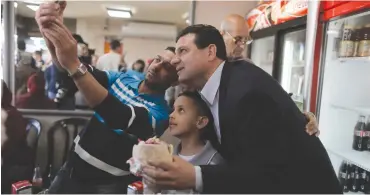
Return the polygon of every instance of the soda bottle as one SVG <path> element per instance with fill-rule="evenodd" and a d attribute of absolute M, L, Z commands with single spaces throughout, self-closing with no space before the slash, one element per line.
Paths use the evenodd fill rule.
<path fill-rule="evenodd" d="M 32 182 L 33 193 L 40 193 L 38 192 L 42 191 L 42 185 L 43 183 L 41 174 L 40 169 L 40 167 L 36 167 L 34 170 L 34 172 Z"/>
<path fill-rule="evenodd" d="M 366 171 L 365 187 L 364 193 L 366 194 L 370 194 L 370 172 Z"/>
<path fill-rule="evenodd" d="M 361 115 L 358 120 L 354 130 L 354 134 L 353 145 L 352 144 L 353 149 L 359 151 L 363 151 L 364 147 L 362 146 L 364 145 L 363 140 L 364 131 L 366 126 L 365 121 L 365 116 Z"/>
<path fill-rule="evenodd" d="M 354 177 L 352 185 L 352 189 L 350 189 L 354 192 L 358 192 L 360 187 L 360 182 L 361 178 L 360 177 L 360 172 L 359 167 L 355 167 L 354 172 Z"/>
<path fill-rule="evenodd" d="M 338 178 L 339 178 L 340 183 L 344 192 L 348 192 L 349 191 L 349 187 L 350 186 L 346 185 L 346 183 L 348 176 L 347 171 L 348 167 L 348 163 L 343 161 L 340 167 L 339 174 Z"/>
<path fill-rule="evenodd" d="M 347 192 L 351 190 L 354 176 L 354 165 L 348 163 L 347 166 L 347 179 L 345 180 L 345 184 L 344 182 L 345 187 L 343 187 L 343 189 L 347 189 L 346 193 Z"/>
<path fill-rule="evenodd" d="M 370 116 L 368 116 L 367 125 L 366 123 L 365 132 L 364 142 L 365 144 L 365 148 L 364 150 L 370 151 Z"/>
<path fill-rule="evenodd" d="M 367 173 L 366 170 L 362 169 L 360 169 L 360 187 L 359 191 L 364 192 L 365 192 L 366 178 L 367 174 L 366 176 Z"/>

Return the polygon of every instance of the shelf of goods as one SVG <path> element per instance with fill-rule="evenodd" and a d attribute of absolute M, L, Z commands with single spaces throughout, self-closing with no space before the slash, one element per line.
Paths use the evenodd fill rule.
<path fill-rule="evenodd" d="M 322 96 L 319 120 L 319 127 L 322 133 L 320 138 L 332 158 L 332 163 L 337 172 L 341 162 L 346 161 L 370 172 L 370 152 L 367 148 L 362 151 L 357 151 L 353 149 L 355 127 L 357 124 L 360 116 L 364 117 L 365 128 L 362 132 L 367 132 L 370 119 L 370 58 L 366 57 L 353 57 L 349 58 L 339 58 L 332 60 L 330 64 L 326 64 L 326 69 L 324 77 Z M 368 136 L 368 132 L 362 135 Z"/>

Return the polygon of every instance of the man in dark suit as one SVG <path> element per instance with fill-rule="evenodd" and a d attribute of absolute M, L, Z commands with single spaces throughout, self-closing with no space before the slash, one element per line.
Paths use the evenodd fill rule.
<path fill-rule="evenodd" d="M 340 186 L 327 153 L 319 139 L 315 136 L 311 136 L 304 132 L 306 120 L 289 96 L 273 78 L 256 66 L 243 60 L 227 62 L 225 44 L 218 30 L 212 26 L 206 25 L 194 25 L 188 27 L 181 32 L 176 41 L 176 56 L 171 62 L 176 66 L 180 82 L 198 89 L 214 115 L 217 139 L 210 139 L 228 163 L 221 165 L 194 166 L 175 156 L 172 163 L 152 163 L 144 168 L 144 179 L 149 183 L 165 189 L 185 189 L 192 188 L 199 192 L 210 194 L 217 193 L 342 193 Z M 162 169 L 154 169 L 153 166 Z"/>

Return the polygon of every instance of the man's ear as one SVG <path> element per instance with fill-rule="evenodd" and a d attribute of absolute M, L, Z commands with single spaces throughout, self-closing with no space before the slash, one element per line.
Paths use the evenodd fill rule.
<path fill-rule="evenodd" d="M 199 117 L 196 125 L 198 129 L 202 129 L 207 126 L 207 125 L 209 121 L 208 117 L 202 116 L 200 117 Z"/>
<path fill-rule="evenodd" d="M 216 45 L 212 44 L 211 43 L 208 47 L 208 52 L 209 60 L 211 61 L 215 59 L 216 57 L 217 49 Z"/>

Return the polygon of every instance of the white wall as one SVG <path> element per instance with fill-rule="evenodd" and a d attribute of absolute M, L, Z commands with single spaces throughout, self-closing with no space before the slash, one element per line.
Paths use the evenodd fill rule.
<path fill-rule="evenodd" d="M 138 58 L 142 59 L 146 62 L 148 58 L 153 58 L 167 47 L 169 46 L 173 46 L 175 45 L 175 41 L 153 39 L 137 38 L 124 38 L 122 41 L 124 46 L 125 60 L 127 64 L 131 67 L 132 63 L 136 61 Z"/>
<path fill-rule="evenodd" d="M 196 1 L 195 18 L 195 24 L 207 24 L 217 27 L 215 28 L 219 28 L 220 24 L 224 17 L 230 14 L 238 14 L 243 16 L 243 17 L 252 9 L 256 7 L 258 1 Z"/>
<path fill-rule="evenodd" d="M 80 18 L 82 19 L 77 19 L 76 28 L 76 33 L 81 35 L 84 40 L 84 41 L 88 43 L 90 48 L 94 48 L 97 55 L 105 54 L 104 53 L 104 33 L 105 19 L 97 18 Z M 109 31 L 113 33 L 115 32 L 118 34 L 120 29 L 120 25 L 111 25 L 109 29 Z"/>
<path fill-rule="evenodd" d="M 104 47 L 105 35 L 116 36 L 122 38 L 121 33 L 122 26 L 126 23 L 116 20 L 110 20 L 107 31 L 103 28 L 107 26 L 105 19 L 97 18 L 81 18 L 77 20 L 76 33 L 81 35 L 83 37 L 84 41 L 88 43 L 90 48 L 96 49 L 96 54 L 100 56 L 100 55 L 104 54 Z M 125 57 L 126 63 L 130 66 L 135 61 L 140 58 L 145 61 L 149 58 L 153 57 L 168 46 L 174 46 L 176 42 L 170 40 L 166 40 L 150 38 L 143 38 L 123 37 L 122 41 L 123 43 L 124 51 L 127 55 Z"/>

